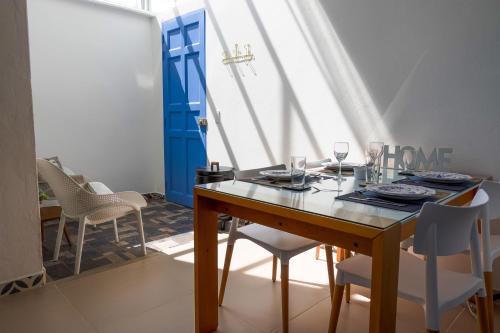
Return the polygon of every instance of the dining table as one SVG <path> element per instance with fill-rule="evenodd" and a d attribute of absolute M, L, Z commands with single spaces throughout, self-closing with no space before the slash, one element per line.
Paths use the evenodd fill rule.
<path fill-rule="evenodd" d="M 341 183 L 330 177 L 319 180 L 318 184 L 307 190 L 299 191 L 238 180 L 234 180 L 198 185 L 194 189 L 194 239 L 195 299 L 195 333 L 206 333 L 214 331 L 218 328 L 218 268 L 217 264 L 218 248 L 217 228 L 218 214 L 222 213 L 318 241 L 330 245 L 372 257 L 372 277 L 369 326 L 369 333 L 385 333 L 396 332 L 396 318 L 400 242 L 412 236 L 415 232 L 418 211 L 405 211 L 389 205 L 382 207 L 361 201 L 341 200 L 341 196 L 349 193 L 363 190 L 363 182 L 352 177 L 346 177 Z M 440 196 L 434 201 L 443 204 L 461 206 L 471 201 L 479 185 L 477 179 L 473 185 L 458 191 L 440 191 Z M 380 183 L 391 183 L 406 179 L 397 170 L 381 169 Z"/>

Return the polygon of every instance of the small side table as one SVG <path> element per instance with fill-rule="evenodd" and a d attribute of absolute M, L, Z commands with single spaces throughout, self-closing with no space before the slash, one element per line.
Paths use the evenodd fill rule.
<path fill-rule="evenodd" d="M 42 241 L 43 243 L 45 234 L 44 229 L 44 223 L 51 220 L 59 219 L 62 211 L 62 209 L 57 200 L 43 200 L 40 204 L 41 229 Z M 67 241 L 71 248 L 71 242 L 69 237 L 67 227 L 65 223 L 64 228 L 64 234 Z"/>

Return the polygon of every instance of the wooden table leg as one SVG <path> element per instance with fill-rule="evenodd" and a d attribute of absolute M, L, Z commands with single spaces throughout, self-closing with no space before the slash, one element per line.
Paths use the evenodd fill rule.
<path fill-rule="evenodd" d="M 480 297 L 476 296 L 477 314 L 480 331 L 480 333 L 489 333 L 489 326 L 487 310 L 486 299 L 485 297 Z"/>
<path fill-rule="evenodd" d="M 345 297 L 346 303 L 350 303 L 351 295 L 351 284 L 346 284 L 345 289 Z M 349 250 L 344 250 L 344 256 L 343 260 L 345 260 L 351 257 L 351 251 Z"/>
<path fill-rule="evenodd" d="M 395 332 L 396 326 L 397 298 L 397 294 L 398 280 L 400 249 L 399 250 L 401 228 L 400 224 L 397 224 L 387 229 L 373 240 L 372 249 L 372 280 L 371 293 L 370 316 L 370 333 L 388 333 Z"/>
<path fill-rule="evenodd" d="M 218 299 L 217 295 L 218 279 L 217 256 L 217 225 L 218 221 L 216 212 L 211 209 L 209 200 L 195 194 L 194 199 L 194 239 L 195 261 L 194 265 L 195 271 L 195 333 L 208 333 L 216 330 L 218 326 Z"/>
<path fill-rule="evenodd" d="M 343 260 L 344 260 L 343 255 L 344 257 L 344 249 L 340 248 L 341 247 L 336 247 L 336 259 L 337 263 L 338 263 Z"/>
<path fill-rule="evenodd" d="M 335 275 L 334 271 L 333 254 L 333 250 L 332 246 L 328 245 L 325 244 L 325 251 L 326 255 L 327 267 L 329 281 L 329 285 L 331 297 L 333 301 L 333 297 L 335 285 Z"/>
<path fill-rule="evenodd" d="M 493 293 L 493 287 L 492 272 L 484 272 L 485 288 L 486 288 L 487 298 L 487 312 L 489 325 L 489 329 L 490 333 L 494 333 L 494 314 Z"/>

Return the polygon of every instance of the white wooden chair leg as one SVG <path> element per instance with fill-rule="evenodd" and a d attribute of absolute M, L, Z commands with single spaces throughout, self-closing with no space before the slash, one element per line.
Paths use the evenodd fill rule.
<path fill-rule="evenodd" d="M 118 230 L 117 225 L 117 221 L 115 218 L 113 221 L 114 227 L 115 236 L 115 240 L 118 244 L 120 242 Z"/>
<path fill-rule="evenodd" d="M 61 243 L 64 230 L 65 221 L 65 217 L 64 213 L 61 213 L 58 230 L 54 252 L 53 260 L 56 261 L 58 260 L 59 256 Z"/>
<path fill-rule="evenodd" d="M 139 230 L 141 244 L 143 255 L 146 256 L 147 254 L 145 242 L 145 238 L 144 234 L 142 216 L 140 211 L 137 211 L 139 212 L 136 212 L 138 227 L 138 232 Z"/>
<path fill-rule="evenodd" d="M 79 221 L 78 237 L 77 244 L 77 250 L 75 259 L 75 263 L 74 274 L 78 275 L 80 271 L 81 258 L 84 239 L 85 229 L 85 217 L 81 217 Z"/>

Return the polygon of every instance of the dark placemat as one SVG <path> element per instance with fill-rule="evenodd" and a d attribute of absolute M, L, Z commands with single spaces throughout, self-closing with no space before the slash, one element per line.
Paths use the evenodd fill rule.
<path fill-rule="evenodd" d="M 468 181 L 463 183 L 455 184 L 436 183 L 434 182 L 425 181 L 418 177 L 414 176 L 409 177 L 398 181 L 394 181 L 393 183 L 398 183 L 403 184 L 421 186 L 441 190 L 448 191 L 461 192 L 467 189 L 476 185 L 480 181 Z"/>
<path fill-rule="evenodd" d="M 327 174 L 338 175 L 338 169 L 336 168 L 324 168 L 318 171 L 318 172 Z M 354 175 L 354 171 L 351 169 L 345 170 L 343 169 L 341 173 L 342 175 L 346 176 L 350 176 Z"/>
<path fill-rule="evenodd" d="M 336 198 L 337 200 L 341 200 L 364 204 L 368 205 L 413 213 L 419 211 L 422 207 L 425 202 L 435 202 L 448 194 L 443 192 L 438 192 L 435 196 L 427 198 L 420 200 L 416 200 L 406 201 L 383 198 L 377 196 L 374 192 L 366 191 L 357 191 L 343 195 Z M 365 199 L 368 198 L 373 198 L 381 201 L 372 200 L 364 201 L 358 199 Z M 394 204 L 389 203 L 393 202 Z M 405 206 L 398 206 L 403 205 Z"/>
<path fill-rule="evenodd" d="M 311 184 L 318 182 L 322 178 L 318 176 L 314 176 L 306 175 L 305 187 L 301 188 L 292 187 L 291 181 L 287 180 L 274 180 L 264 176 L 260 176 L 252 178 L 246 179 L 239 179 L 242 181 L 271 187 L 288 189 L 298 191 L 302 191 L 307 190 L 311 188 Z"/>

